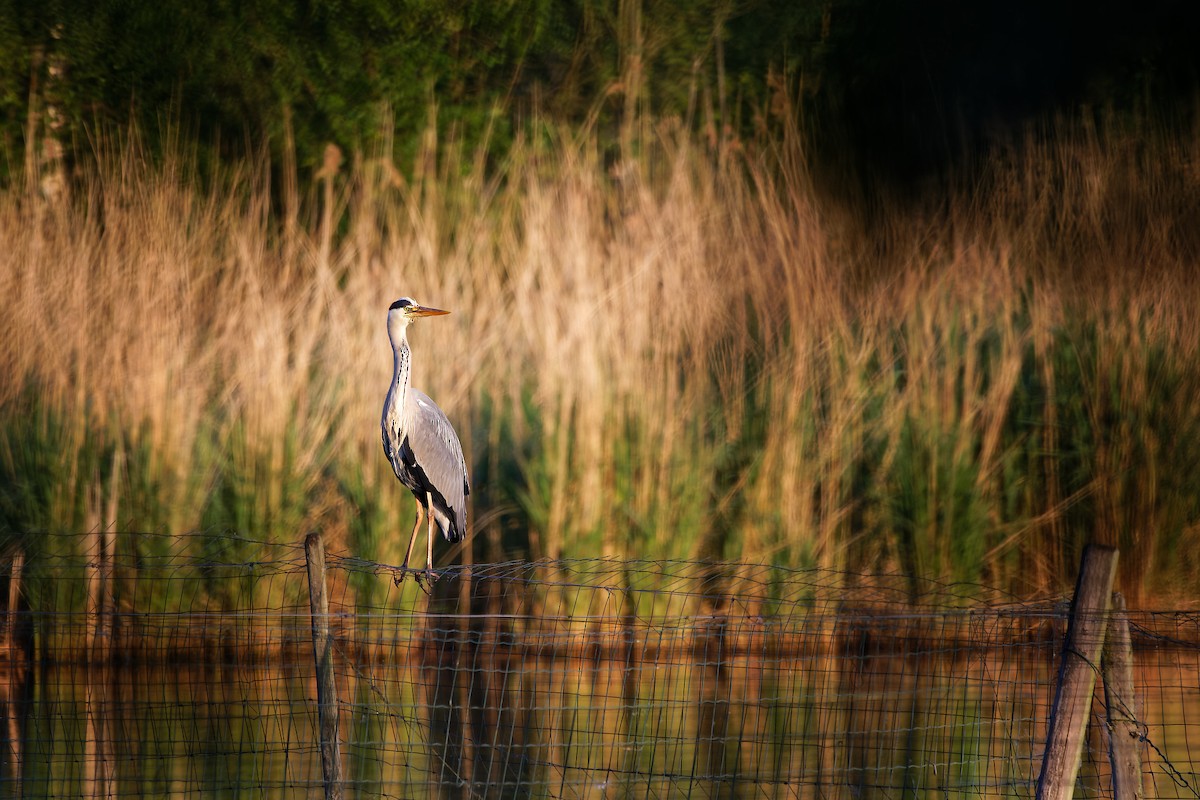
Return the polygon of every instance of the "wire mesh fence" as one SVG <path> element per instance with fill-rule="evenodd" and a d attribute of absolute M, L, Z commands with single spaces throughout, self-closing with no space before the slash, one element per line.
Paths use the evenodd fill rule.
<path fill-rule="evenodd" d="M 764 565 L 600 560 L 519 562 L 444 569 L 428 594 L 393 567 L 330 553 L 326 572 L 346 795 L 409 798 L 812 797 L 1032 797 L 1037 783 L 1067 619 L 1066 601 L 1020 602 L 982 587 Z M 322 793 L 313 643 L 303 547 L 230 541 L 220 547 L 167 544 L 99 562 L 69 555 L 6 562 L 0 668 L 0 794 L 29 797 L 309 797 Z M 1132 610 L 1136 720 L 1146 797 L 1200 797 L 1200 613 Z M 1103 693 L 1097 693 L 1076 797 L 1111 796 Z"/>

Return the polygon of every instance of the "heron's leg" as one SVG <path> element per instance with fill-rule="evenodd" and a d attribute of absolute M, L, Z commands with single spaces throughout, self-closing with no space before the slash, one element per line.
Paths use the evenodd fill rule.
<path fill-rule="evenodd" d="M 410 540 L 402 566 L 402 571 L 406 571 L 408 567 L 415 544 L 425 513 L 425 509 L 419 501 L 417 503 L 417 514 Z"/>
<path fill-rule="evenodd" d="M 426 572 L 432 579 L 436 579 L 436 573 L 433 572 L 433 553 L 432 555 L 435 526 L 435 519 L 432 510 L 434 507 L 431 493 L 427 492 L 428 507 L 430 510 L 427 514 L 428 531 Z"/>

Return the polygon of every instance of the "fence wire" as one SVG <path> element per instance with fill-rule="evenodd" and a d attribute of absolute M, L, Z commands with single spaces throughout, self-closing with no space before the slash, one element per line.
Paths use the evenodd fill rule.
<path fill-rule="evenodd" d="M 1033 797 L 1038 778 L 1069 607 L 1064 599 L 1022 603 L 982 587 L 762 565 L 602 560 L 518 562 L 444 569 L 428 594 L 395 567 L 330 553 L 327 574 L 346 796 L 413 798 L 784 798 Z M 7 561 L 0 596 L 8 600 L 0 625 L 0 794 L 17 797 L 310 797 L 323 793 L 307 574 L 302 547 L 226 539 L 124 549 L 103 560 L 47 555 Z M 1200 798 L 1200 614 L 1132 610 L 1136 720 L 1146 797 Z M 1104 693 L 1097 690 L 1076 797 L 1111 797 Z"/>

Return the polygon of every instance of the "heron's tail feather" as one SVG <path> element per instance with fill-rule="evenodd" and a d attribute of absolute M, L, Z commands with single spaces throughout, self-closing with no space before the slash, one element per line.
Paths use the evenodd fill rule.
<path fill-rule="evenodd" d="M 438 527 L 444 538 L 450 543 L 457 543 L 465 538 L 464 531 L 452 522 L 451 518 L 438 509 L 435 516 Z"/>

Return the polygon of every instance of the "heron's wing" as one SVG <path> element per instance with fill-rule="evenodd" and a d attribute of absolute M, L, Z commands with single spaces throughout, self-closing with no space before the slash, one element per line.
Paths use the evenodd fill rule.
<path fill-rule="evenodd" d="M 452 515 L 460 536 L 466 534 L 466 497 L 470 492 L 467 470 L 459 439 L 445 413 L 423 392 L 410 388 L 406 394 L 407 440 L 414 460 L 428 482 L 441 496 Z"/>
<path fill-rule="evenodd" d="M 393 390 L 389 390 L 385 403 L 381 424 L 383 450 L 397 477 L 402 481 L 404 480 L 404 467 L 401 455 L 402 438 L 400 433 L 401 415 L 394 410 L 392 404 Z"/>

